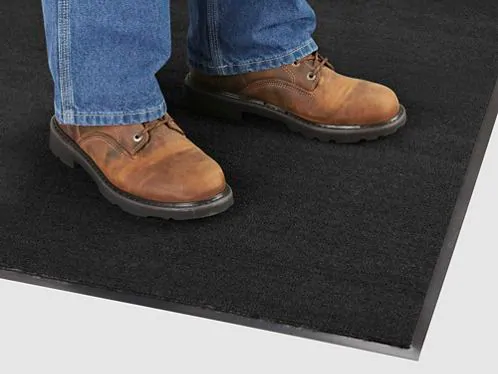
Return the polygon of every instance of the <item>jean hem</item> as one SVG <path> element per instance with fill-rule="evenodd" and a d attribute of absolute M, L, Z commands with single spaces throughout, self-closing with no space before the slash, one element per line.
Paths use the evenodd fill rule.
<path fill-rule="evenodd" d="M 311 38 L 304 43 L 302 43 L 296 47 L 278 55 L 271 57 L 263 57 L 258 59 L 239 62 L 232 64 L 227 64 L 216 66 L 212 66 L 207 62 L 195 61 L 189 57 L 189 66 L 202 72 L 209 75 L 235 75 L 272 69 L 289 64 L 306 56 L 318 50 L 318 46 L 314 40 Z"/>
<path fill-rule="evenodd" d="M 65 124 L 75 124 L 83 126 L 117 125 L 134 124 L 148 122 L 159 118 L 163 116 L 167 113 L 167 107 L 164 99 L 160 104 L 142 109 L 130 111 L 116 112 L 84 112 L 68 110 L 63 113 L 57 109 L 55 115 L 59 122 Z"/>

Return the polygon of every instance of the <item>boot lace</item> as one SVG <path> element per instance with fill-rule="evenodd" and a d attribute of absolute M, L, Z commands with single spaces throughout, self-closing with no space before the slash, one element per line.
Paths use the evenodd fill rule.
<path fill-rule="evenodd" d="M 315 80 L 320 72 L 324 67 L 328 67 L 334 71 L 334 66 L 330 63 L 328 58 L 324 57 L 317 52 L 312 53 L 312 54 L 307 56 L 300 60 L 295 61 L 294 64 L 295 66 L 299 66 L 301 63 L 309 61 L 312 63 L 312 71 L 309 72 L 307 78 L 310 80 Z"/>
<path fill-rule="evenodd" d="M 164 116 L 159 119 L 149 122 L 143 124 L 144 128 L 141 131 L 134 135 L 133 140 L 137 143 L 141 141 L 146 133 L 149 133 L 153 130 L 163 125 L 167 126 L 168 128 L 181 134 L 185 135 L 183 131 L 179 128 L 171 117 L 167 116 Z"/>

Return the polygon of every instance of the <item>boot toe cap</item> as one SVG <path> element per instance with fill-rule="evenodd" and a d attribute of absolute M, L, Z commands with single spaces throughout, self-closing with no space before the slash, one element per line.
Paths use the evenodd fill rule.
<path fill-rule="evenodd" d="M 361 124 L 368 125 L 386 123 L 399 113 L 400 108 L 400 104 L 396 94 L 393 90 L 380 84 L 368 82 L 364 82 L 362 91 L 359 95 L 360 105 L 364 107 L 363 115 L 360 119 Z"/>
<path fill-rule="evenodd" d="M 399 101 L 394 91 L 383 85 L 366 81 L 359 81 L 350 92 L 342 107 L 335 114 L 337 122 L 347 125 L 375 125 L 387 122 L 393 118 L 399 113 L 400 107 Z"/>
<path fill-rule="evenodd" d="M 156 164 L 153 171 L 146 172 L 142 183 L 136 186 L 134 193 L 146 199 L 164 203 L 196 203 L 213 199 L 217 195 L 225 191 L 226 187 L 226 182 L 224 174 L 218 163 L 199 150 L 192 150 L 184 155 L 174 163 L 164 161 L 158 171 L 158 165 Z"/>

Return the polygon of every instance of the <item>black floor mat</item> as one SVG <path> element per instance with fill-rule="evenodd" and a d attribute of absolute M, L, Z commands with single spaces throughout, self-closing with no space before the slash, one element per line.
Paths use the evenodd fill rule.
<path fill-rule="evenodd" d="M 0 16 L 1 51 L 0 202 L 0 268 L 68 282 L 217 311 L 245 317 L 406 348 L 410 347 L 432 276 L 497 77 L 498 69 L 498 4 L 495 0 L 385 1 L 359 0 L 311 1 L 319 18 L 316 36 L 323 54 L 331 58 L 338 71 L 385 83 L 395 89 L 409 114 L 409 124 L 396 135 L 380 141 L 355 145 L 322 144 L 288 132 L 278 124 L 256 119 L 241 125 L 191 115 L 182 109 L 181 88 L 185 70 L 186 1 L 173 1 L 174 55 L 159 77 L 175 117 L 194 141 L 222 164 L 237 201 L 227 213 L 202 221 L 178 222 L 131 217 L 105 201 L 82 169 L 70 170 L 53 157 L 48 149 L 48 123 L 52 110 L 52 88 L 46 59 L 39 1 L 10 1 L 2 2 Z"/>

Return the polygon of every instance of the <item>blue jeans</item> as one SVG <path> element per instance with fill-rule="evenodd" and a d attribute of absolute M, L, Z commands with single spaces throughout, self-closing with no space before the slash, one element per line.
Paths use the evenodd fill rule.
<path fill-rule="evenodd" d="M 169 60 L 171 49 L 169 0 L 42 0 L 49 64 L 54 82 L 55 115 L 60 122 L 67 124 L 91 125 L 129 124 L 154 120 L 164 115 L 167 109 L 166 103 L 154 74 Z M 315 15 L 306 0 L 189 0 L 188 62 L 190 66 L 211 75 L 231 75 L 274 68 L 297 60 L 317 50 L 317 46 L 311 36 L 315 28 Z"/>

